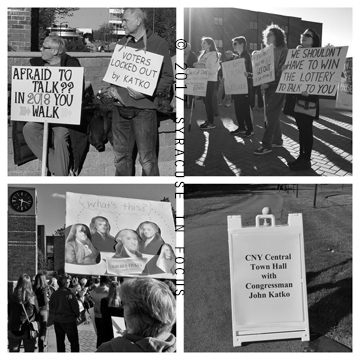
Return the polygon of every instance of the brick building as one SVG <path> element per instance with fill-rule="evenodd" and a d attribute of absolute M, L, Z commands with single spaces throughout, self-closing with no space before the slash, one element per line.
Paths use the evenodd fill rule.
<path fill-rule="evenodd" d="M 32 28 L 31 26 L 32 12 L 31 8 L 8 8 L 8 49 L 18 51 L 31 51 Z"/>
<path fill-rule="evenodd" d="M 232 50 L 232 38 L 239 36 L 245 36 L 247 40 L 248 46 L 247 51 L 251 53 L 252 51 L 261 49 L 262 39 L 262 32 L 266 27 L 272 23 L 279 25 L 286 33 L 287 38 L 288 48 L 295 48 L 299 44 L 301 32 L 308 28 L 313 28 L 322 38 L 322 24 L 304 20 L 300 18 L 233 8 L 186 8 L 184 16 L 184 39 L 190 41 L 193 52 L 198 53 L 201 49 L 201 38 L 204 36 L 209 36 L 213 38 L 218 48 L 223 54 L 227 50 Z"/>

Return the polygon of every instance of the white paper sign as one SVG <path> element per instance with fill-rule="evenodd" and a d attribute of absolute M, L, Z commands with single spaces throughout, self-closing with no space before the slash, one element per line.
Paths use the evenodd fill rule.
<path fill-rule="evenodd" d="M 225 93 L 229 95 L 232 94 L 248 94 L 248 84 L 247 79 L 245 75 L 246 70 L 245 63 L 245 59 L 241 58 L 235 60 L 224 62 L 222 64 L 223 75 L 225 80 L 224 83 L 225 89 Z"/>
<path fill-rule="evenodd" d="M 275 80 L 274 61 L 274 55 L 273 44 L 258 51 L 252 55 L 253 79 L 253 87 L 266 83 L 268 83 Z"/>
<path fill-rule="evenodd" d="M 166 202 L 72 193 L 66 193 L 66 220 L 65 243 L 65 271 L 69 273 L 87 274 L 92 275 L 143 276 L 149 275 L 160 278 L 176 278 L 172 267 L 175 263 L 175 230 L 171 204 Z"/>
<path fill-rule="evenodd" d="M 206 95 L 207 83 L 208 79 L 209 69 L 203 68 L 190 68 L 186 70 L 186 72 L 187 76 L 185 80 L 185 85 L 186 87 L 184 91 L 185 94 L 188 95 L 200 96 L 205 97 Z"/>
<path fill-rule="evenodd" d="M 300 94 L 305 91 L 311 95 L 335 96 L 341 77 L 341 73 L 344 67 L 348 46 L 342 47 L 309 48 L 289 49 L 285 65 L 287 68 L 282 73 L 276 92 L 281 93 L 285 93 Z"/>
<path fill-rule="evenodd" d="M 12 71 L 11 100 L 11 120 L 16 121 L 48 122 L 58 124 L 68 124 L 79 125 L 81 118 L 81 110 L 83 86 L 83 79 L 84 69 L 81 67 L 53 67 L 13 66 Z"/>
<path fill-rule="evenodd" d="M 156 88 L 163 60 L 163 56 L 158 54 L 132 48 L 128 46 L 123 46 L 118 44 L 115 48 L 106 73 L 103 79 L 104 81 L 124 88 L 129 87 L 141 93 L 152 96 Z"/>
<path fill-rule="evenodd" d="M 123 317 L 113 317 L 113 316 L 111 317 L 112 321 L 113 334 L 114 338 L 117 337 L 121 337 L 126 330 L 126 328 L 125 321 Z"/>
<path fill-rule="evenodd" d="M 243 342 L 293 338 L 300 338 L 304 341 L 309 340 L 309 333 L 304 246 L 302 218 L 302 214 L 289 214 L 288 225 L 280 226 L 275 226 L 275 217 L 271 215 L 260 215 L 256 217 L 256 227 L 241 227 L 241 216 L 228 216 L 228 223 L 232 317 L 233 339 L 234 346 L 240 346 Z M 265 226 L 264 220 L 268 221 L 272 221 Z"/>

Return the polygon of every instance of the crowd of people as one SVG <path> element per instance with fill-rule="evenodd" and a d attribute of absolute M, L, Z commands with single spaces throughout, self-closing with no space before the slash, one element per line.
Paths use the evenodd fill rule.
<path fill-rule="evenodd" d="M 254 130 L 251 109 L 261 110 L 265 107 L 264 115 L 266 123 L 262 137 L 261 146 L 252 152 L 256 155 L 265 155 L 272 152 L 273 148 L 283 146 L 283 142 L 280 121 L 281 112 L 294 117 L 299 131 L 299 157 L 288 165 L 294 172 L 311 168 L 311 155 L 313 143 L 312 123 L 319 115 L 319 97 L 306 92 L 296 95 L 285 95 L 276 91 L 282 72 L 285 68 L 285 63 L 288 51 L 285 32 L 279 25 L 271 24 L 262 32 L 264 46 L 272 45 L 274 49 L 274 67 L 275 79 L 270 82 L 254 87 L 252 79 L 253 73 L 251 57 L 247 50 L 247 42 L 245 36 L 238 36 L 232 39 L 233 50 L 226 50 L 224 62 L 243 58 L 245 62 L 245 75 L 248 85 L 248 93 L 231 95 L 226 95 L 224 91 L 224 79 L 221 66 L 221 54 L 218 50 L 214 40 L 209 37 L 202 37 L 201 42 L 202 49 L 198 57 L 192 52 L 189 43 L 185 52 L 185 62 L 189 68 L 209 68 L 206 95 L 203 99 L 205 106 L 207 120 L 199 126 L 201 130 L 210 130 L 216 128 L 215 116 L 219 115 L 218 106 L 223 104 L 227 107 L 231 106 L 231 98 L 234 105 L 237 128 L 230 132 L 234 135 L 251 138 L 254 134 Z M 320 36 L 312 29 L 306 29 L 300 36 L 300 43 L 298 47 L 308 48 L 321 46 Z M 193 97 L 190 97 L 190 106 L 194 106 Z M 255 98 L 259 101 L 255 107 Z"/>
<path fill-rule="evenodd" d="M 94 324 L 97 336 L 96 344 L 97 352 L 176 352 L 176 304 L 174 283 L 168 279 L 163 281 L 150 278 L 120 278 L 116 279 L 106 276 L 96 277 L 92 276 L 80 277 L 68 275 L 56 276 L 49 279 L 42 273 L 38 273 L 33 279 L 28 274 L 22 274 L 19 278 L 13 291 L 9 296 L 8 305 L 8 346 L 10 352 L 19 352 L 22 343 L 25 352 L 43 352 L 47 345 L 48 327 L 54 326 L 56 340 L 57 352 L 65 352 L 65 335 L 70 343 L 71 352 L 80 352 L 78 325 L 90 321 L 89 309 L 94 308 Z M 125 328 L 121 330 L 120 336 L 114 336 L 112 321 L 112 317 L 124 318 Z M 33 335 L 33 327 L 37 329 L 37 334 Z"/>
<path fill-rule="evenodd" d="M 49 141 L 46 166 L 48 175 L 63 176 L 76 176 L 80 174 L 83 165 L 88 151 L 90 142 L 96 149 L 104 149 L 105 143 L 109 140 L 113 146 L 115 171 L 115 176 L 131 176 L 135 174 L 134 152 L 136 148 L 142 168 L 142 176 L 159 176 L 157 148 L 158 140 L 158 125 L 157 112 L 168 112 L 170 107 L 170 100 L 168 95 L 173 84 L 173 72 L 168 43 L 148 28 L 146 10 L 137 8 L 128 8 L 123 12 L 122 23 L 126 36 L 120 39 L 119 45 L 161 55 L 163 59 L 158 81 L 153 96 L 147 96 L 129 87 L 121 87 L 112 84 L 101 91 L 101 95 L 94 96 L 92 88 L 83 86 L 83 99 L 80 125 L 49 124 Z M 43 156 L 43 145 L 44 123 L 13 121 L 14 162 L 20 165 L 36 158 L 41 160 Z M 30 66 L 61 67 L 81 67 L 78 59 L 66 53 L 66 43 L 60 36 L 50 35 L 44 39 L 40 49 L 42 56 L 30 59 Z M 84 34 L 84 40 L 87 48 L 92 52 L 96 51 L 91 34 Z"/>

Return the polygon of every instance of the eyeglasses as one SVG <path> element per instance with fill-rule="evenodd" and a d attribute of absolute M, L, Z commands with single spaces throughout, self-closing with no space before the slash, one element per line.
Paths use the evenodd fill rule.
<path fill-rule="evenodd" d="M 313 36 L 311 34 L 307 33 L 303 34 L 301 34 L 302 37 L 313 38 Z"/>
<path fill-rule="evenodd" d="M 41 50 L 42 49 L 46 50 L 47 49 L 54 49 L 51 47 L 47 47 L 43 45 L 42 45 L 38 48 Z"/>

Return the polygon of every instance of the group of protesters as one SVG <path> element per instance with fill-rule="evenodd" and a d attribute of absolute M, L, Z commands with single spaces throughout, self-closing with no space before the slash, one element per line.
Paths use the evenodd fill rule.
<path fill-rule="evenodd" d="M 254 133 L 251 110 L 255 105 L 255 92 L 258 99 L 258 109 L 265 107 L 266 124 L 262 138 L 261 146 L 252 152 L 256 155 L 265 155 L 272 152 L 273 148 L 282 147 L 283 143 L 280 121 L 281 111 L 295 118 L 299 133 L 299 154 L 295 161 L 287 163 L 291 170 L 297 171 L 311 168 L 311 155 L 313 144 L 313 122 L 319 115 L 319 100 L 317 95 L 311 95 L 305 91 L 297 95 L 290 95 L 276 92 L 277 87 L 284 69 L 288 50 L 285 31 L 279 26 L 275 24 L 271 24 L 262 32 L 264 46 L 274 45 L 274 64 L 275 80 L 261 85 L 254 88 L 252 78 L 252 63 L 250 54 L 246 51 L 247 43 L 245 36 L 238 36 L 232 39 L 233 51 L 227 49 L 225 61 L 244 58 L 246 71 L 245 75 L 248 85 L 248 93 L 232 95 L 238 127 L 231 134 L 243 137 L 252 137 Z M 188 67 L 205 68 L 209 70 L 205 97 L 203 97 L 207 119 L 200 127 L 201 130 L 210 130 L 216 128 L 215 117 L 218 113 L 218 102 L 221 103 L 223 78 L 219 80 L 219 74 L 221 70 L 221 56 L 212 37 L 203 37 L 201 42 L 202 50 L 198 57 L 191 50 L 189 45 L 185 53 L 185 61 Z M 320 36 L 312 29 L 306 29 L 300 36 L 300 43 L 298 47 L 308 48 L 321 46 Z M 306 109 L 311 108 L 315 111 L 303 111 L 295 106 L 296 102 L 303 102 Z M 220 83 L 220 100 L 215 94 Z M 230 106 L 230 100 L 225 98 L 225 106 Z"/>
<path fill-rule="evenodd" d="M 173 72 L 169 49 L 167 42 L 147 28 L 147 19 L 146 10 L 137 8 L 125 9 L 122 19 L 122 23 L 126 34 L 119 42 L 120 46 L 134 48 L 138 51 L 143 50 L 163 56 L 161 69 L 155 91 L 152 96 L 145 95 L 129 87 L 121 87 L 112 84 L 101 90 L 101 95 L 94 97 L 91 89 L 85 90 L 85 82 L 83 88 L 83 102 L 80 125 L 49 124 L 49 144 L 46 156 L 47 175 L 64 176 L 76 176 L 80 174 L 90 143 L 97 148 L 98 143 L 101 148 L 109 140 L 112 145 L 114 154 L 115 176 L 133 176 L 135 172 L 134 150 L 136 145 L 143 176 L 159 176 L 157 148 L 158 140 L 158 130 L 157 111 L 166 112 L 171 104 L 168 95 L 173 84 Z M 15 163 L 20 165 L 36 158 L 41 160 L 43 156 L 43 146 L 44 124 L 39 122 L 24 122 L 14 121 L 13 136 Z M 65 41 L 57 35 L 48 35 L 40 46 L 41 56 L 30 60 L 30 66 L 63 67 L 81 67 L 79 60 L 67 54 Z M 86 45 L 91 51 L 95 50 L 91 37 L 85 36 Z M 99 106 L 101 111 L 91 111 L 92 106 Z"/>
<path fill-rule="evenodd" d="M 39 352 L 44 352 L 47 345 L 47 328 L 53 325 L 55 329 L 57 352 L 65 352 L 65 336 L 69 339 L 71 352 L 80 352 L 78 325 L 88 320 L 88 309 L 94 307 L 94 325 L 97 330 L 96 352 L 176 352 L 176 307 L 174 282 L 167 280 L 158 280 L 151 278 L 118 278 L 118 282 L 113 277 L 103 276 L 99 278 L 85 277 L 80 278 L 66 274 L 47 280 L 43 273 L 38 273 L 33 279 L 28 275 L 24 273 L 19 278 L 13 291 L 9 296 L 8 307 L 8 346 L 10 352 L 19 352 L 22 342 L 25 352 L 35 352 L 36 346 Z M 126 329 L 122 329 L 120 336 L 113 337 L 112 316 L 124 318 Z"/>

